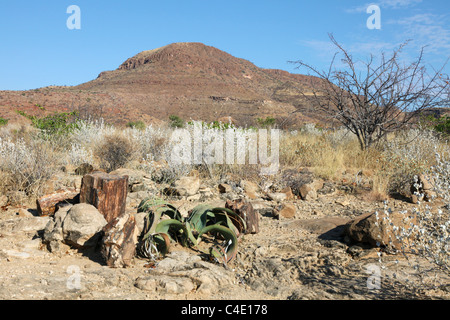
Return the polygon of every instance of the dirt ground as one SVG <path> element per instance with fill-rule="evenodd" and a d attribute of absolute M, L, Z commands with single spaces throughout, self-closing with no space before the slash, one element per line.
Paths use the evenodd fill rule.
<path fill-rule="evenodd" d="M 50 253 L 42 243 L 40 236 L 49 218 L 33 216 L 34 208 L 4 208 L 0 215 L 0 299 L 5 300 L 95 300 L 99 299 L 138 300 L 149 299 L 188 300 L 312 300 L 347 299 L 351 300 L 402 299 L 448 299 L 450 295 L 448 291 L 449 279 L 438 274 L 438 280 L 447 285 L 446 290 L 416 290 L 417 272 L 402 256 L 385 254 L 375 249 L 352 246 L 333 238 L 336 225 L 364 213 L 382 208 L 382 202 L 367 202 L 356 196 L 338 192 L 330 195 L 321 195 L 315 200 L 308 201 L 296 200 L 289 201 L 297 206 L 296 218 L 284 218 L 277 219 L 261 210 L 260 233 L 240 237 L 238 257 L 226 267 L 208 262 L 199 262 L 189 265 L 182 261 L 171 267 L 172 279 L 165 278 L 162 260 L 150 269 L 147 260 L 136 258 L 131 268 L 116 269 L 107 267 L 97 252 L 80 252 L 74 249 L 69 249 L 62 253 Z M 208 271 L 217 274 L 217 279 L 208 278 L 208 288 L 200 291 L 198 284 L 204 284 L 203 280 L 195 278 L 194 273 L 203 270 L 205 278 Z M 394 208 L 411 209 L 413 205 L 404 201 L 392 199 L 388 204 Z M 198 252 L 175 245 L 171 251 L 185 253 L 192 257 L 198 256 Z M 193 207 L 199 202 L 173 201 L 182 210 Z M 165 288 L 148 287 L 149 280 L 156 276 L 163 280 L 158 283 Z M 226 201 L 217 194 L 207 202 L 223 206 Z M 181 279 L 188 279 L 196 285 L 188 289 L 178 282 Z M 259 199 L 253 201 L 256 205 L 273 205 L 272 202 Z M 131 206 L 128 210 L 136 210 Z"/>

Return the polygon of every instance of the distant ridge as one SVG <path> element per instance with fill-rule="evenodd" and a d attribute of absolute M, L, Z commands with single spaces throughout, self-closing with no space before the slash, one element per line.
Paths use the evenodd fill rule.
<path fill-rule="evenodd" d="M 170 115 L 177 115 L 185 119 L 212 121 L 228 117 L 235 119 L 239 125 L 252 125 L 257 118 L 273 117 L 287 119 L 291 123 L 298 123 L 316 121 L 324 121 L 324 116 L 308 108 L 302 97 L 301 92 L 311 92 L 311 83 L 318 83 L 318 79 L 285 71 L 259 68 L 252 63 L 211 46 L 194 42 L 172 43 L 159 48 L 141 52 L 123 62 L 116 70 L 103 72 L 94 80 L 72 87 L 50 87 L 27 91 L 1 91 L 0 116 L 8 116 L 18 118 L 13 109 L 19 109 L 32 113 L 37 113 L 79 109 L 83 114 L 97 116 L 116 123 L 125 123 L 129 121 L 142 120 L 148 123 L 167 120 Z"/>

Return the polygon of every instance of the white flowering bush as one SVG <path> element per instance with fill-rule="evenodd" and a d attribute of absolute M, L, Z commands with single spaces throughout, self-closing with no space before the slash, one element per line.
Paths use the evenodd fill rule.
<path fill-rule="evenodd" d="M 401 247 L 394 250 L 404 255 L 412 268 L 417 271 L 415 274 L 419 281 L 412 282 L 421 289 L 434 288 L 448 284 L 448 277 L 450 277 L 450 235 L 449 231 L 450 225 L 450 158 L 448 154 L 442 155 L 436 152 L 436 165 L 432 166 L 430 170 L 430 174 L 433 178 L 434 189 L 439 199 L 443 200 L 445 206 L 432 207 L 432 203 L 419 203 L 417 207 L 411 213 L 405 212 L 401 212 L 405 218 L 399 223 L 390 219 L 391 210 L 385 202 L 384 219 L 388 219 L 386 225 L 390 226 L 389 231 L 392 237 L 391 241 L 392 247 L 394 242 L 400 243 Z M 447 282 L 444 280 L 447 276 Z"/>
<path fill-rule="evenodd" d="M 29 195 L 37 195 L 42 188 L 43 184 L 55 174 L 59 161 L 57 155 L 53 152 L 51 146 L 43 141 L 39 140 L 31 140 L 27 142 L 23 139 L 13 140 L 0 137 L 0 170 L 2 173 L 3 187 L 2 185 L 3 192 L 14 191 L 22 191 Z"/>
<path fill-rule="evenodd" d="M 90 164 L 94 163 L 94 158 L 93 151 L 89 149 L 85 146 L 82 146 L 78 144 L 72 143 L 74 144 L 71 144 L 70 148 L 67 153 L 67 162 L 75 166 L 78 166 L 84 163 L 88 163 Z"/>

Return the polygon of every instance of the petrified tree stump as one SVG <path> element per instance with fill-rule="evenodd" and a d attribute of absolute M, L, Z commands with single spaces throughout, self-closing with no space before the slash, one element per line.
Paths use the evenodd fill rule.
<path fill-rule="evenodd" d="M 125 213 L 126 202 L 128 187 L 128 176 L 121 176 L 108 174 L 104 172 L 97 171 L 83 176 L 80 193 L 80 202 L 90 204 L 96 207 L 103 215 L 108 223 L 112 222 L 116 218 Z"/>
<path fill-rule="evenodd" d="M 79 202 L 79 193 L 74 189 L 62 189 L 50 194 L 46 195 L 36 200 L 38 215 L 43 216 L 50 216 L 54 214 L 58 208 L 58 204 L 67 203 L 74 204 Z"/>
<path fill-rule="evenodd" d="M 227 200 L 225 207 L 232 210 L 236 213 L 242 218 L 243 218 L 246 223 L 246 229 L 244 234 L 255 234 L 259 232 L 259 216 L 258 212 L 254 210 L 252 204 L 244 199 L 238 199 L 236 200 Z"/>
<path fill-rule="evenodd" d="M 114 268 L 127 267 L 131 265 L 136 251 L 136 245 L 138 241 L 138 230 L 134 216 L 130 214 L 125 213 L 106 225 L 103 229 L 104 235 L 102 241 L 101 253 L 107 265 Z"/>

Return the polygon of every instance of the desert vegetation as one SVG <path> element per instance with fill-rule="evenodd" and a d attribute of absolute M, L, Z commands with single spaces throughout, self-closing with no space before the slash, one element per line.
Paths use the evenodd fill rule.
<path fill-rule="evenodd" d="M 446 279 L 449 275 L 449 207 L 450 147 L 445 133 L 436 126 L 426 125 L 407 128 L 388 134 L 384 140 L 363 149 L 356 135 L 346 128 L 324 128 L 311 123 L 289 129 L 279 129 L 279 169 L 274 175 L 261 175 L 262 163 L 250 164 L 247 153 L 245 162 L 237 163 L 216 163 L 212 155 L 217 152 L 215 136 L 223 136 L 230 129 L 234 134 L 233 143 L 238 144 L 238 140 L 245 141 L 245 148 L 256 137 L 255 133 L 266 128 L 266 123 L 260 128 L 240 128 L 229 124 L 189 121 L 181 128 L 170 122 L 159 125 L 112 125 L 100 120 L 92 121 L 79 119 L 76 114 L 64 113 L 39 119 L 33 117 L 28 125 L 6 124 L 0 128 L 0 192 L 5 206 L 22 206 L 33 208 L 37 199 L 58 188 L 72 186 L 80 167 L 88 165 L 95 169 L 110 173 L 118 169 L 137 170 L 149 176 L 158 190 L 153 195 L 142 200 L 136 208 L 147 217 L 137 252 L 143 258 L 160 259 L 176 241 L 187 248 L 196 248 L 206 234 L 214 233 L 224 240 L 221 245 L 209 245 L 209 255 L 222 264 L 238 263 L 244 253 L 240 252 L 242 239 L 238 237 L 244 223 L 229 209 L 210 206 L 201 201 L 188 216 L 182 217 L 170 194 L 161 192 L 178 180 L 195 172 L 205 184 L 225 188 L 231 177 L 238 177 L 238 181 L 251 181 L 259 190 L 257 198 L 275 198 L 272 194 L 288 189 L 303 202 L 314 201 L 302 195 L 305 175 L 298 173 L 307 172 L 309 177 L 322 181 L 324 187 L 338 188 L 348 198 L 375 207 L 372 211 L 385 230 L 391 230 L 389 241 L 375 241 L 378 248 L 378 262 L 381 267 L 392 262 L 388 255 L 407 261 L 412 269 L 417 271 L 409 284 L 415 293 L 448 286 Z M 174 155 L 190 153 L 195 143 L 203 145 L 197 159 L 190 164 L 174 161 Z M 417 200 L 413 210 L 403 210 L 401 223 L 391 205 L 393 198 L 409 204 L 414 195 Z M 432 177 L 434 195 L 424 194 L 420 177 L 424 175 Z M 181 151 L 177 135 L 182 130 L 182 136 L 189 136 L 191 149 Z M 195 133 L 202 132 L 200 142 L 195 142 Z M 278 130 L 278 126 L 270 121 L 270 127 Z M 274 212 L 279 215 L 282 208 L 275 207 Z"/>

